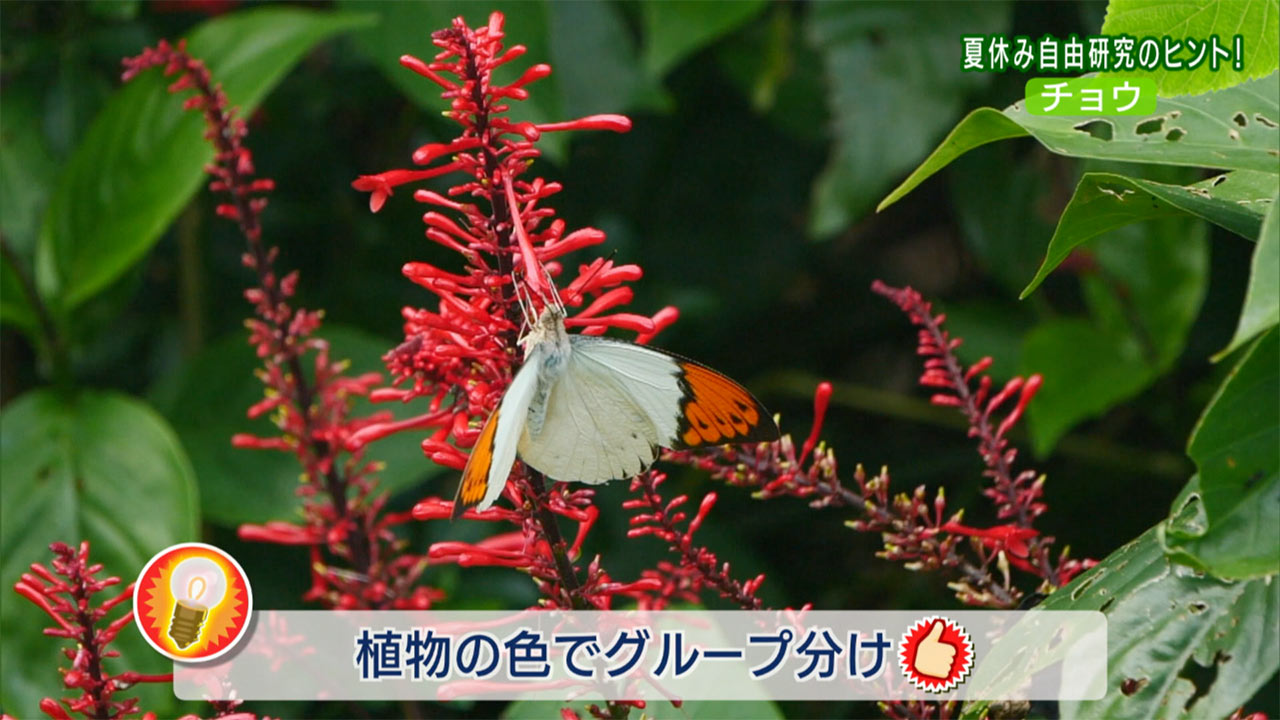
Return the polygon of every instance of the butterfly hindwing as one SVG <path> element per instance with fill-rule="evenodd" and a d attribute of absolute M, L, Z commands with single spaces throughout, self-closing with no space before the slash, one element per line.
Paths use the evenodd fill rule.
<path fill-rule="evenodd" d="M 497 408 L 487 420 L 465 466 L 455 501 L 454 511 L 455 517 L 467 506 L 478 503 L 477 509 L 486 510 L 501 494 L 515 461 L 518 443 L 526 423 L 530 403 L 537 389 L 540 352 L 535 351 L 517 373 Z"/>

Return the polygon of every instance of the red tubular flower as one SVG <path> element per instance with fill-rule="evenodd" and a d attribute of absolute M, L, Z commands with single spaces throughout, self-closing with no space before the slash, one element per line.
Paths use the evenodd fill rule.
<path fill-rule="evenodd" d="M 95 718 L 122 718 L 139 712 L 137 698 L 115 699 L 115 694 L 141 682 L 172 682 L 172 674 L 146 675 L 129 671 L 112 674 L 107 671 L 106 662 L 119 654 L 109 647 L 121 630 L 133 622 L 131 599 L 134 585 L 127 585 L 115 596 L 99 601 L 95 596 L 122 582 L 115 576 L 96 578 L 103 565 L 89 563 L 89 542 L 84 540 L 76 550 L 59 541 L 49 546 L 55 557 L 49 567 L 35 562 L 14 586 L 16 592 L 42 609 L 55 622 L 55 627 L 45 629 L 45 635 L 73 640 L 75 645 L 63 651 L 72 663 L 70 668 L 63 670 L 63 683 L 68 689 L 80 692 L 78 697 L 60 699 L 46 698 L 40 702 L 41 711 L 55 720 L 69 719 L 72 712 Z M 111 620 L 106 617 L 119 605 L 125 605 L 124 613 Z"/>
<path fill-rule="evenodd" d="M 256 176 L 251 154 L 243 142 L 247 131 L 203 62 L 186 54 L 184 42 L 174 47 L 164 41 L 125 61 L 125 81 L 150 68 L 161 67 L 166 75 L 177 75 L 170 92 L 193 91 L 183 106 L 203 112 L 207 137 L 217 151 L 210 167 L 210 190 L 227 196 L 217 213 L 237 223 L 249 246 L 242 263 L 256 274 L 258 284 L 244 292 L 255 312 L 248 322 L 249 340 L 264 365 L 258 373 L 267 389 L 264 399 L 249 409 L 249 417 L 272 416 L 280 434 L 268 438 L 239 433 L 231 439 L 235 447 L 285 451 L 295 455 L 304 471 L 305 483 L 297 490 L 303 498 L 305 526 L 275 522 L 262 526 L 246 525 L 239 528 L 242 539 L 312 547 L 313 586 L 307 597 L 337 608 L 421 607 L 438 593 L 413 587 L 427 564 L 424 557 L 402 555 L 405 544 L 391 530 L 410 516 L 382 514 L 385 498 L 375 498 L 374 468 L 361 459 L 361 443 L 352 440 L 371 427 L 391 424 L 389 412 L 369 418 L 351 418 L 353 398 L 367 395 L 382 380 L 377 373 L 354 376 L 345 374 L 347 362 L 331 360 L 328 343 L 315 335 L 324 314 L 293 305 L 299 274 L 278 275 L 273 266 L 278 251 L 262 242 L 260 217 L 274 182 Z M 427 425 L 433 417 L 402 421 L 401 426 Z M 326 561 L 322 547 L 335 562 Z"/>
<path fill-rule="evenodd" d="M 439 51 L 430 61 L 402 56 L 403 66 L 438 85 L 460 130 L 452 141 L 423 145 L 411 155 L 417 169 L 397 169 L 357 178 L 352 187 L 371 193 L 370 206 L 376 213 L 400 186 L 450 175 L 454 184 L 446 190 L 415 188 L 413 199 L 430 207 L 423 215 L 426 238 L 459 254 L 461 269 L 446 269 L 423 262 L 406 263 L 402 274 L 434 295 L 433 307 L 403 309 L 405 341 L 383 357 L 394 383 L 371 392 L 373 401 L 425 402 L 425 411 L 410 421 L 370 423 L 344 440 L 352 450 L 402 430 L 429 431 L 421 446 L 428 459 L 461 470 L 486 418 L 492 413 L 522 361 L 515 342 L 522 320 L 515 283 L 528 287 L 538 308 L 556 291 L 550 286 L 565 274 L 559 262 L 569 253 L 604 243 L 606 234 L 594 228 L 569 230 L 546 203 L 562 186 L 528 174 L 531 162 L 541 154 L 535 143 L 543 133 L 571 130 L 629 131 L 630 119 L 619 115 L 598 115 L 546 125 L 512 121 L 506 114 L 510 103 L 527 99 L 532 85 L 552 72 L 550 66 L 535 63 L 508 85 L 493 84 L 494 70 L 524 54 L 524 46 L 504 47 L 503 14 L 493 13 L 486 26 L 472 29 L 461 18 L 431 36 Z M 598 514 L 589 489 L 569 490 L 560 484 L 545 492 L 542 477 L 519 465 L 505 491 L 514 509 L 467 510 L 463 518 L 508 524 L 513 529 L 481 543 L 439 542 L 427 552 L 431 561 L 518 568 L 530 574 L 541 587 L 547 607 L 607 608 L 616 594 L 631 597 L 657 584 L 651 578 L 623 584 L 611 580 L 595 558 L 587 564 L 583 580 L 574 565 Z M 572 311 L 565 324 L 595 335 L 615 326 L 633 331 L 646 340 L 676 319 L 676 309 L 667 307 L 650 318 L 618 310 L 633 298 L 625 283 L 641 278 L 641 268 L 598 258 L 581 265 L 557 293 Z M 443 519 L 451 514 L 452 502 L 427 497 L 413 509 L 418 520 Z M 557 517 L 572 520 L 577 529 L 571 544 L 561 537 Z"/>
<path fill-rule="evenodd" d="M 765 579 L 764 573 L 742 583 L 731 576 L 729 562 L 721 564 L 713 552 L 694 543 L 693 536 L 702 524 L 718 499 L 714 492 L 705 494 L 692 520 L 681 508 L 690 498 L 682 495 L 667 501 L 659 494 L 659 487 L 666 479 L 666 475 L 657 471 L 648 471 L 634 478 L 631 483 L 631 491 L 639 496 L 622 503 L 625 509 L 639 511 L 631 519 L 628 537 L 653 536 L 663 540 L 682 559 L 679 568 L 674 568 L 668 563 L 659 566 L 659 571 L 648 576 L 659 593 L 642 598 L 638 592 L 630 593 L 641 601 L 642 608 L 661 610 L 674 598 L 697 600 L 701 588 L 711 587 L 743 609 L 756 610 L 764 608 L 756 592 Z M 683 530 L 679 526 L 687 520 L 687 524 Z"/>

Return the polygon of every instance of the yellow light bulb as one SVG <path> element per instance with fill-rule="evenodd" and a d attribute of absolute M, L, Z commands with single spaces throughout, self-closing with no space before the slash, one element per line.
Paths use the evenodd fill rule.
<path fill-rule="evenodd" d="M 174 568 L 170 580 L 170 591 L 176 602 L 170 623 L 169 634 L 179 649 L 185 649 L 199 638 L 204 621 L 210 608 L 215 607 L 223 600 L 227 587 L 227 578 L 221 567 L 210 559 L 197 556 L 182 561 Z"/>

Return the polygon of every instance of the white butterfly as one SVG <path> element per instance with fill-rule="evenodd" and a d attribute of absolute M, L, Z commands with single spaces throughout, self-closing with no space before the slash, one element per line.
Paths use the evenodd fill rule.
<path fill-rule="evenodd" d="M 555 296 L 535 320 L 522 297 L 528 329 L 519 341 L 525 352 L 524 361 L 498 406 L 485 423 L 464 470 L 455 504 L 455 517 L 466 506 L 478 504 L 477 510 L 486 510 L 500 496 L 518 454 L 525 464 L 552 479 L 596 484 L 637 475 L 654 461 L 661 447 L 678 449 L 732 443 L 768 442 L 779 438 L 779 431 L 769 412 L 742 386 L 710 368 L 656 349 L 615 339 L 567 333 L 564 308 Z"/>

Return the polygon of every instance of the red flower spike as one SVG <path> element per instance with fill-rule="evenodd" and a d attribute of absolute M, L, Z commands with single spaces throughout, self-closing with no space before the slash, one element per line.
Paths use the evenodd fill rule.
<path fill-rule="evenodd" d="M 295 271 L 280 277 L 272 267 L 278 251 L 262 243 L 260 217 L 274 182 L 256 177 L 250 150 L 242 143 L 247 131 L 202 62 L 186 54 L 184 43 L 175 47 L 165 42 L 124 61 L 126 81 L 148 68 L 162 67 L 166 75 L 179 74 L 170 90 L 194 93 L 185 106 L 202 112 L 216 157 L 208 169 L 211 190 L 227 196 L 217 213 L 236 222 L 249 247 L 242 263 L 256 274 L 258 284 L 244 293 L 256 315 L 247 322 L 250 342 L 264 365 L 259 374 L 266 387 L 265 398 L 248 410 L 250 417 L 271 415 L 280 433 L 272 438 L 238 434 L 231 439 L 235 447 L 286 451 L 295 455 L 303 469 L 305 483 L 299 487 L 305 524 L 272 523 L 240 527 L 242 539 L 311 547 L 313 583 L 307 597 L 333 607 L 399 607 L 421 601 L 422 594 L 414 587 L 426 563 L 422 558 L 402 553 L 406 545 L 390 529 L 403 520 L 381 514 L 385 499 L 375 497 L 374 467 L 361 459 L 362 445 L 378 432 L 369 428 L 428 427 L 441 418 L 432 414 L 397 422 L 385 413 L 366 418 L 349 417 L 354 399 L 368 394 L 382 380 L 378 374 L 346 375 L 347 362 L 331 360 L 327 343 L 315 336 L 324 314 L 292 306 L 299 276 Z M 355 186 L 370 191 L 375 211 L 398 185 L 424 180 L 462 168 L 462 164 L 450 163 L 424 170 L 397 170 L 355 180 Z"/>
<path fill-rule="evenodd" d="M 89 563 L 89 542 L 84 540 L 76 549 L 58 541 L 49 546 L 55 557 L 48 567 L 35 563 L 14 587 L 16 592 L 35 604 L 53 619 L 58 627 L 45 630 L 46 634 L 73 640 L 76 648 L 66 650 L 67 657 L 72 660 L 72 668 L 63 672 L 63 686 L 79 692 L 79 696 L 58 700 L 44 697 L 39 706 L 44 714 L 56 720 L 71 720 L 70 711 L 97 718 L 121 718 L 139 713 L 136 698 L 116 699 L 117 693 L 143 682 L 172 682 L 172 675 L 146 675 L 130 671 L 110 674 L 107 661 L 119 655 L 109 647 L 124 627 L 133 622 L 131 601 L 122 615 L 110 620 L 106 617 L 118 606 L 132 600 L 132 583 L 110 599 L 100 600 L 95 596 L 122 582 L 118 577 L 97 578 L 103 565 Z"/>

